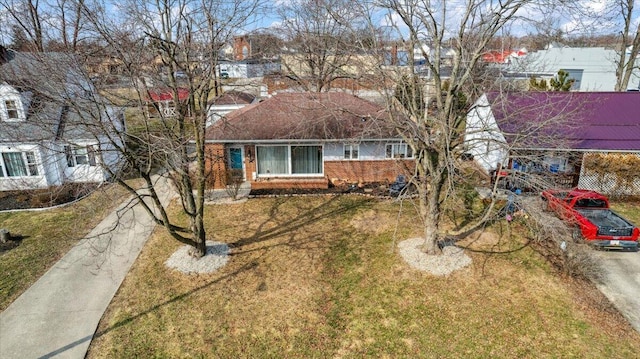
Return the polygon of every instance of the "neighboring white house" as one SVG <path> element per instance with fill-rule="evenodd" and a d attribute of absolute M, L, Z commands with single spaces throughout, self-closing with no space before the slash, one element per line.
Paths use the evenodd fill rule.
<path fill-rule="evenodd" d="M 220 78 L 249 78 L 262 77 L 271 74 L 281 72 L 281 63 L 267 60 L 247 60 L 235 61 L 225 61 L 216 65 L 217 73 Z"/>
<path fill-rule="evenodd" d="M 100 182 L 109 178 L 109 173 L 118 169 L 120 157 L 113 149 L 113 141 L 118 138 L 108 131 L 118 132 L 124 130 L 124 122 L 120 113 L 113 108 L 101 108 L 87 98 L 96 95 L 88 84 L 72 70 L 72 66 L 63 66 L 70 58 L 60 54 L 38 54 L 20 53 L 2 49 L 0 56 L 0 190 L 12 190 L 44 188 L 70 182 Z M 51 74 L 51 69 L 59 70 L 59 74 Z"/>
<path fill-rule="evenodd" d="M 596 190 L 612 194 L 640 194 L 640 172 L 621 167 L 624 171 L 620 172 L 612 166 L 596 168 L 591 160 L 594 156 L 611 155 L 619 161 L 628 161 L 629 166 L 634 166 L 640 153 L 640 92 L 520 92 L 506 93 L 490 92 L 482 96 L 468 112 L 465 135 L 466 152 L 473 155 L 474 160 L 488 172 L 499 170 L 508 170 L 521 176 L 543 180 L 551 184 L 563 183 L 567 185 Z"/>
<path fill-rule="evenodd" d="M 525 57 L 514 59 L 508 71 L 513 74 L 519 74 L 523 76 L 550 79 L 556 76 L 559 70 L 564 70 L 569 73 L 569 77 L 575 79 L 572 91 L 614 91 L 616 82 L 616 60 L 619 56 L 617 50 L 601 47 L 586 47 L 582 48 L 564 47 L 553 47 L 548 49 L 530 53 Z M 639 90 L 640 82 L 640 72 L 636 69 L 631 77 L 628 89 Z"/>
<path fill-rule="evenodd" d="M 226 115 L 231 112 L 239 109 L 260 100 L 255 96 L 248 93 L 236 91 L 229 91 L 210 101 L 207 119 L 207 127 Z"/>

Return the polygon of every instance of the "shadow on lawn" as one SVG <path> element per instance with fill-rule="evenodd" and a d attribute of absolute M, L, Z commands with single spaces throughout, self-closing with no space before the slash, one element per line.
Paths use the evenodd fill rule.
<path fill-rule="evenodd" d="M 258 249 L 249 249 L 238 252 L 239 248 L 264 241 L 291 233 L 292 235 L 289 241 L 259 248 L 263 249 L 282 245 L 299 246 L 322 239 L 322 235 L 314 234 L 310 240 L 296 240 L 294 235 L 297 230 L 321 220 L 339 217 L 363 207 L 368 206 L 370 199 L 357 198 L 347 199 L 337 196 L 318 205 L 303 209 L 293 218 L 271 229 L 263 230 L 265 226 L 274 221 L 282 220 L 280 214 L 282 205 L 286 203 L 287 199 L 278 200 L 271 206 L 268 218 L 260 224 L 252 236 L 240 239 L 228 245 L 236 249 L 235 255 L 250 252 Z M 254 260 L 231 272 L 196 288 L 175 296 L 127 318 L 123 319 L 108 327 L 95 333 L 94 338 L 86 338 L 69 344 L 49 354 L 58 354 L 80 344 L 85 341 L 99 338 L 161 308 L 184 299 L 213 285 L 258 267 L 259 263 Z M 328 230 L 335 231 L 336 227 L 330 226 Z"/>
<path fill-rule="evenodd" d="M 42 356 L 41 358 L 52 358 L 85 342 L 94 340 L 131 323 L 138 319 L 163 307 L 179 301 L 193 294 L 203 290 L 215 284 L 223 281 L 229 278 L 256 267 L 258 263 L 254 261 L 246 264 L 235 271 L 218 278 L 201 286 L 181 294 L 175 296 L 161 303 L 155 305 L 146 310 L 119 321 L 112 325 L 102 330 L 98 331 L 92 336 L 87 336 L 63 346 L 49 353 Z"/>
<path fill-rule="evenodd" d="M 87 338 L 87 340 L 93 340 L 101 337 L 112 331 L 127 325 L 142 317 L 170 304 L 177 302 L 209 287 L 241 273 L 252 269 L 258 266 L 257 262 L 253 261 L 253 262 L 248 263 L 234 271 L 209 282 L 203 285 L 181 294 L 175 296 L 161 303 L 155 305 L 141 312 L 119 321 L 104 329 L 96 332 L 92 338 Z M 67 350 L 71 347 L 67 345 L 63 349 Z M 78 345 L 80 344 L 80 342 L 71 344 Z M 53 353 L 58 353 L 58 351 L 54 351 Z"/>
<path fill-rule="evenodd" d="M 239 239 L 234 242 L 228 243 L 229 247 L 235 250 L 229 255 L 239 255 L 258 250 L 285 245 L 295 247 L 301 247 L 306 244 L 316 242 L 325 238 L 325 234 L 331 233 L 341 230 L 333 226 L 329 226 L 327 230 L 321 233 L 315 233 L 304 236 L 301 238 L 296 238 L 299 230 L 307 226 L 317 223 L 322 220 L 338 218 L 362 208 L 368 207 L 372 200 L 361 197 L 337 196 L 333 196 L 327 201 L 323 202 L 319 205 L 300 210 L 294 217 L 290 219 L 285 215 L 280 215 L 282 205 L 286 203 L 287 198 L 277 199 L 270 208 L 268 218 L 259 224 L 253 235 Z M 242 249 L 246 246 L 266 241 L 289 234 L 289 239 L 275 244 L 253 249 Z M 268 224 L 274 223 L 278 224 L 272 228 L 264 229 Z M 286 217 L 286 221 L 282 220 Z"/>

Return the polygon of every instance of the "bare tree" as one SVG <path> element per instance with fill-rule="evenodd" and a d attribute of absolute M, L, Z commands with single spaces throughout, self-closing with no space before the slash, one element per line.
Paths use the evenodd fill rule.
<path fill-rule="evenodd" d="M 0 9 L 4 9 L 9 18 L 14 24 L 16 28 L 21 30 L 29 40 L 35 51 L 44 51 L 45 43 L 46 23 L 48 16 L 45 3 L 38 0 L 2 0 L 0 3 Z"/>
<path fill-rule="evenodd" d="M 635 15 L 634 10 L 635 0 L 619 0 L 615 2 L 619 9 L 619 14 L 623 24 L 623 28 L 621 32 L 621 39 L 619 51 L 619 57 L 616 62 L 616 80 L 615 91 L 625 91 L 628 87 L 631 76 L 634 70 L 638 69 L 636 61 L 640 51 L 640 22 L 636 26 L 635 32 L 633 32 L 634 18 Z M 627 47 L 629 47 L 629 51 L 627 53 Z"/>
<path fill-rule="evenodd" d="M 235 31 L 248 21 L 260 5 L 260 1 L 222 1 L 174 0 L 154 2 L 136 1 L 128 2 L 122 18 L 114 18 L 103 12 L 86 9 L 83 15 L 91 25 L 91 29 L 96 37 L 95 42 L 103 45 L 102 53 L 118 60 L 124 68 L 121 80 L 125 87 L 112 90 L 106 88 L 101 92 L 106 96 L 92 97 L 93 106 L 106 106 L 105 100 L 127 107 L 128 133 L 117 132 L 111 143 L 126 163 L 127 168 L 145 181 L 148 194 L 142 195 L 126 183 L 119 173 L 113 173 L 118 182 L 127 188 L 158 224 L 164 226 L 173 238 L 192 247 L 191 254 L 197 257 L 206 254 L 206 238 L 204 222 L 205 168 L 204 134 L 210 97 L 218 95 L 219 85 L 216 70 L 221 49 Z M 154 174 L 164 170 L 178 191 L 182 208 L 188 219 L 188 224 L 183 224 L 172 218 L 161 202 L 155 187 Z M 142 201 L 149 196 L 150 202 Z"/>
<path fill-rule="evenodd" d="M 19 44 L 22 49 L 41 52 L 53 48 L 58 51 L 73 51 L 82 42 L 85 28 L 82 14 L 86 7 L 85 0 L 58 0 L 51 2 L 36 0 L 1 0 L 0 9 L 4 9 L 8 17 L 12 31 L 13 44 Z"/>
<path fill-rule="evenodd" d="M 596 41 L 599 37 L 607 40 L 604 46 L 615 48 L 617 53 L 616 57 L 610 60 L 614 63 L 616 76 L 615 91 L 627 91 L 633 72 L 639 68 L 637 58 L 640 53 L 640 23 L 637 23 L 636 0 L 616 0 L 604 2 L 599 7 L 585 6 L 583 2 L 565 3 L 564 9 L 573 19 L 575 31 L 587 34 L 577 38 L 581 42 L 585 43 L 585 40 Z M 604 33 L 610 35 L 602 35 Z"/>
<path fill-rule="evenodd" d="M 361 20 L 353 10 L 354 2 L 342 0 L 303 0 L 289 2 L 279 7 L 278 14 L 281 20 L 281 29 L 285 37 L 285 46 L 289 51 L 283 55 L 282 62 L 287 71 L 298 79 L 307 91 L 315 91 L 320 92 L 330 90 L 332 81 L 339 78 L 354 76 L 347 68 L 354 65 L 355 51 L 363 48 L 354 42 L 353 29 L 357 28 L 357 23 Z"/>
<path fill-rule="evenodd" d="M 534 2 L 525 0 L 452 2 L 436 2 L 416 0 L 408 1 L 389 0 L 376 3 L 387 10 L 390 22 L 398 31 L 408 55 L 409 65 L 404 74 L 410 79 L 405 84 L 415 84 L 425 89 L 426 112 L 421 110 L 422 106 L 404 106 L 391 99 L 390 104 L 401 113 L 410 120 L 397 122 L 398 129 L 412 149 L 416 160 L 415 174 L 412 180 L 417 189 L 420 216 L 424 226 L 424 252 L 431 254 L 439 253 L 437 242 L 442 237 L 440 223 L 443 202 L 460 182 L 464 183 L 465 179 L 459 167 L 460 159 L 464 153 L 463 134 L 468 97 L 477 95 L 482 89 L 475 88 L 476 70 L 480 65 L 480 60 L 488 45 L 503 27 L 518 19 L 518 12 Z M 486 215 L 457 233 L 460 236 L 479 227 L 488 217 L 488 210 Z M 424 61 L 429 76 L 416 70 L 415 59 Z M 421 93 L 416 88 L 405 93 Z"/>

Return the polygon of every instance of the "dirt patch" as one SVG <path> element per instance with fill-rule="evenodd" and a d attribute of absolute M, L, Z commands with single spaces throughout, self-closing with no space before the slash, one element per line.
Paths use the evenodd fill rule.
<path fill-rule="evenodd" d="M 98 187 L 99 183 L 74 183 L 60 186 L 53 186 L 45 189 L 6 191 L 0 192 L 0 210 L 28 209 L 35 208 L 44 208 L 63 204 L 71 202 L 83 197 L 92 192 Z"/>
<path fill-rule="evenodd" d="M 446 276 L 471 264 L 471 258 L 465 254 L 462 248 L 451 246 L 447 246 L 442 249 L 442 254 L 438 255 L 431 255 L 427 254 L 422 251 L 422 245 L 425 239 L 419 238 L 413 238 L 402 241 L 398 244 L 399 252 L 406 262 L 412 267 L 419 270 L 424 271 L 436 276 Z"/>

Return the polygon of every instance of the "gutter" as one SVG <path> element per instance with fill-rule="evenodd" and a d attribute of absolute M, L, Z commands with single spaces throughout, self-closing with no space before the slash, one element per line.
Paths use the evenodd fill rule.
<path fill-rule="evenodd" d="M 273 144 L 306 143 L 332 143 L 355 142 L 397 142 L 403 140 L 400 138 L 391 138 L 371 139 L 349 138 L 347 139 L 283 139 L 261 140 L 237 139 L 239 140 L 205 140 L 205 144 L 216 144 L 239 143 L 264 144 Z"/>

